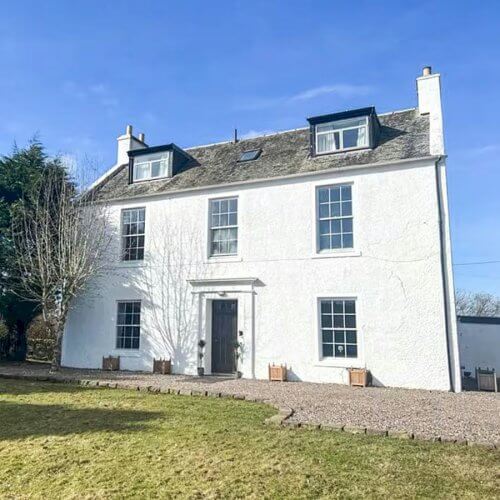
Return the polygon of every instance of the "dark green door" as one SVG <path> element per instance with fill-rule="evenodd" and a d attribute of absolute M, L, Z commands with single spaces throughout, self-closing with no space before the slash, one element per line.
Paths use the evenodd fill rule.
<path fill-rule="evenodd" d="M 234 346 L 237 340 L 237 300 L 212 300 L 212 373 L 233 373 L 235 370 L 235 351 Z"/>

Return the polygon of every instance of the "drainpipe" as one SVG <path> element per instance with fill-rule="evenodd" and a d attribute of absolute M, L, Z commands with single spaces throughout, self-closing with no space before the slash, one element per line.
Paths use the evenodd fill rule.
<path fill-rule="evenodd" d="M 451 392 L 455 392 L 455 387 L 453 373 L 451 346 L 450 321 L 449 314 L 450 309 L 448 284 L 446 278 L 445 243 L 443 226 L 442 189 L 439 169 L 443 156 L 439 156 L 435 163 L 435 168 L 436 186 L 438 206 L 438 218 L 440 242 L 440 256 L 442 284 L 445 314 L 445 326 L 448 370 Z"/>

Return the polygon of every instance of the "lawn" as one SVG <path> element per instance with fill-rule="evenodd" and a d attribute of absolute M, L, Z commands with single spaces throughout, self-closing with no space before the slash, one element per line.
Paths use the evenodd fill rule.
<path fill-rule="evenodd" d="M 68 498 L 153 497 L 225 498 L 244 497 L 293 498 L 310 497 L 462 497 L 494 498 L 500 494 L 498 480 L 499 454 L 495 451 L 457 445 L 431 444 L 335 432 L 279 428 L 266 425 L 262 422 L 276 411 L 264 405 L 233 400 L 178 396 L 35 382 L 0 380 L 0 497 Z"/>

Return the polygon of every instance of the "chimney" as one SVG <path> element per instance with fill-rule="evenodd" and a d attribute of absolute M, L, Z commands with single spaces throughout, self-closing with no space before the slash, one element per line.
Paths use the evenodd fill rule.
<path fill-rule="evenodd" d="M 443 125 L 441 99 L 440 74 L 433 74 L 430 65 L 423 68 L 422 76 L 418 77 L 416 81 L 417 85 L 418 108 L 420 115 L 429 115 L 430 154 L 435 155 L 444 154 L 444 146 Z"/>
<path fill-rule="evenodd" d="M 144 134 L 140 134 L 139 138 L 133 137 L 133 130 L 132 125 L 127 125 L 126 128 L 125 134 L 118 137 L 117 140 L 118 144 L 117 155 L 117 165 L 127 164 L 129 160 L 128 155 L 128 151 L 148 147 L 144 142 Z"/>
<path fill-rule="evenodd" d="M 140 133 L 138 137 L 139 141 L 140 141 L 144 143 L 145 141 L 145 135 L 144 133 Z"/>

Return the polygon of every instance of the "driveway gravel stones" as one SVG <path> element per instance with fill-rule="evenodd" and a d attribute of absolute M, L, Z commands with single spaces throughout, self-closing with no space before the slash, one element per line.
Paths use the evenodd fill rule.
<path fill-rule="evenodd" d="M 0 376 L 11 378 L 22 378 L 76 382 L 84 384 L 125 388 L 147 391 L 217 397 L 229 397 L 269 403 L 283 411 L 278 413 L 281 423 L 296 427 L 320 428 L 370 434 L 387 435 L 404 439 L 412 438 L 436 441 L 476 444 L 491 447 L 500 447 L 500 393 L 470 392 L 456 393 L 378 387 L 360 388 L 331 384 L 320 384 L 301 382 L 273 382 L 206 376 L 201 378 L 181 375 L 159 375 L 131 372 L 105 372 L 94 370 L 63 369 L 55 374 L 49 374 L 49 367 L 43 364 L 29 363 L 0 363 Z"/>

